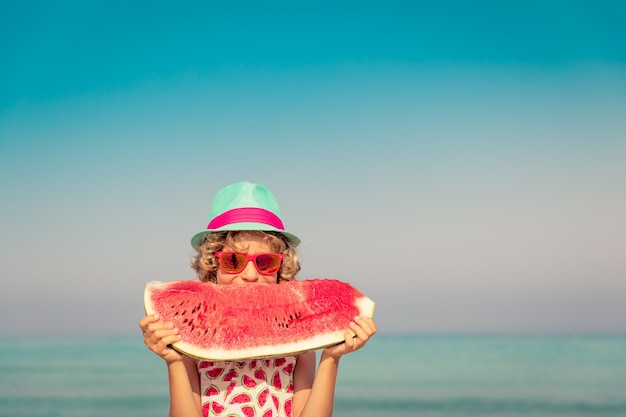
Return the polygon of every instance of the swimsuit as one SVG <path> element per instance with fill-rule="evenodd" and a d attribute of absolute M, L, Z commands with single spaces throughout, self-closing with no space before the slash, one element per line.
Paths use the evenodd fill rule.
<path fill-rule="evenodd" d="M 282 358 L 262 359 L 254 359 L 243 361 L 222 362 L 198 361 L 197 366 L 200 376 L 201 400 L 204 417 L 235 415 L 245 417 L 291 417 L 292 413 L 293 381 L 293 373 L 296 362 L 294 355 Z"/>

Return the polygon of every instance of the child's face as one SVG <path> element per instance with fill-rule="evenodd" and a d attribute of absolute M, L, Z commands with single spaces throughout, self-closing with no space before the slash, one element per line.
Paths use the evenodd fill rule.
<path fill-rule="evenodd" d="M 247 263 L 245 268 L 241 273 L 232 274 L 224 272 L 221 266 L 218 266 L 217 273 L 217 284 L 224 285 L 237 284 L 260 283 L 273 284 L 277 283 L 277 272 L 267 275 L 259 273 L 253 261 Z M 223 252 L 231 251 L 245 253 L 252 255 L 263 253 L 273 252 L 272 248 L 266 243 L 257 238 L 250 238 L 238 244 L 237 247 L 224 246 Z"/>

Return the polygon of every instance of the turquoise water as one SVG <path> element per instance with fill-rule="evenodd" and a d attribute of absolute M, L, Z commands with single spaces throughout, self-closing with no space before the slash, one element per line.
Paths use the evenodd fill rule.
<path fill-rule="evenodd" d="M 407 416 L 444 417 L 463 416 L 530 416 L 545 417 L 568 416 L 626 416 L 626 336 L 423 336 L 399 336 L 377 335 L 366 348 L 342 359 L 334 417 Z M 138 337 L 57 339 L 0 338 L 0 416 L 14 417 L 55 416 L 108 417 L 114 415 L 131 417 L 166 416 L 168 407 L 165 365 L 146 349 Z"/>

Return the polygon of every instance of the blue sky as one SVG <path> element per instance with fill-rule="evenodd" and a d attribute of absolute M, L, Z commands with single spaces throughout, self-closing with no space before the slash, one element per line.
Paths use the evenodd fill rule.
<path fill-rule="evenodd" d="M 626 116 L 626 7 L 620 2 L 553 1 L 512 4 L 497 2 L 363 2 L 259 3 L 69 2 L 0 4 L 0 240 L 1 314 L 20 318 L 0 324 L 3 333 L 133 333 L 141 311 L 141 294 L 145 281 L 191 278 L 189 237 L 206 225 L 210 201 L 219 188 L 234 181 L 248 180 L 267 184 L 279 198 L 288 228 L 302 236 L 303 277 L 333 277 L 354 283 L 378 303 L 376 316 L 384 332 L 625 332 L 626 261 Z"/>

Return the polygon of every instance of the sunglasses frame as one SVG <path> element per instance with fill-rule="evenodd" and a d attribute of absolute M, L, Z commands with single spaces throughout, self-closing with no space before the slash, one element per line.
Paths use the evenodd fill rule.
<path fill-rule="evenodd" d="M 245 253 L 230 251 L 225 252 L 223 251 L 218 251 L 213 253 L 219 260 L 219 264 L 222 269 L 225 273 L 231 274 L 235 274 L 240 273 L 247 267 L 248 263 L 252 261 L 257 271 L 261 274 L 266 275 L 270 275 L 278 271 L 282 265 L 282 262 L 284 258 L 283 254 L 268 252 L 252 255 Z M 230 271 L 223 267 L 222 255 L 233 254 L 245 256 L 246 260 L 241 269 L 236 271 Z M 277 256 L 279 259 L 278 266 L 267 271 L 261 271 L 257 263 L 257 258 L 263 255 L 268 255 Z"/>

